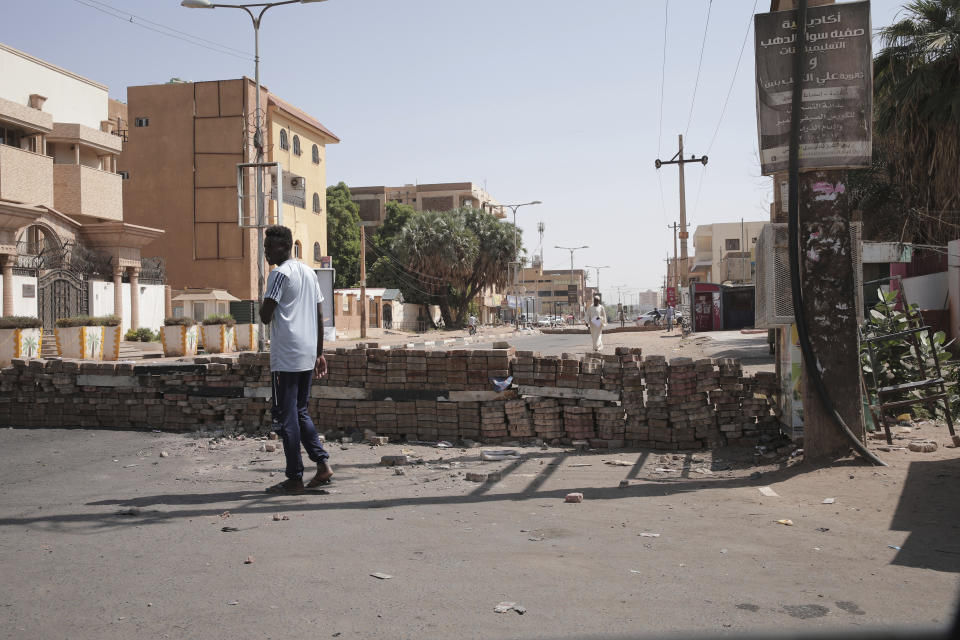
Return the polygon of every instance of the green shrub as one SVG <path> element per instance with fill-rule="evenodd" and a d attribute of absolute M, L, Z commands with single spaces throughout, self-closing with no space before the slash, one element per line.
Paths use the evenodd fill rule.
<path fill-rule="evenodd" d="M 7 317 L 0 317 L 0 329 L 17 329 L 38 328 L 42 327 L 42 322 L 39 318 L 27 316 L 9 316 Z"/>
<path fill-rule="evenodd" d="M 202 322 L 203 325 L 226 325 L 231 326 L 235 325 L 236 321 L 230 314 L 214 314 L 204 318 Z"/>
<path fill-rule="evenodd" d="M 95 326 L 95 319 L 87 315 L 77 316 L 57 319 L 55 323 L 56 327 L 61 328 L 66 328 L 88 326 Z"/>
<path fill-rule="evenodd" d="M 186 317 L 171 317 L 173 316 L 164 318 L 164 326 L 191 326 L 195 324 L 194 318 Z"/>
<path fill-rule="evenodd" d="M 96 316 L 91 318 L 92 324 L 94 326 L 119 326 L 121 323 L 121 318 L 116 315 L 108 315 L 106 316 Z"/>
<path fill-rule="evenodd" d="M 139 341 L 137 330 L 131 329 L 124 334 L 124 341 Z"/>
<path fill-rule="evenodd" d="M 137 330 L 136 331 L 137 340 L 141 342 L 150 342 L 159 340 L 159 334 L 154 333 L 151 329 L 144 327 Z"/>

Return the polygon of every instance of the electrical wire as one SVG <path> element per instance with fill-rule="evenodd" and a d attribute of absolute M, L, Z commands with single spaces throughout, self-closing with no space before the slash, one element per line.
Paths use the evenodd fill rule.
<path fill-rule="evenodd" d="M 76 3 L 94 10 L 153 32 L 222 54 L 249 61 L 253 59 L 249 53 L 171 28 L 156 22 L 145 19 L 97 0 L 72 0 Z"/>
<path fill-rule="evenodd" d="M 709 0 L 708 9 L 700 52 L 697 70 L 688 118 L 687 124 L 684 133 L 685 138 L 689 130 L 692 118 L 701 70 L 704 50 L 709 25 L 712 6 L 712 0 Z"/>
<path fill-rule="evenodd" d="M 665 0 L 665 11 L 664 30 L 663 49 L 661 75 L 660 98 L 659 114 L 658 137 L 658 156 L 662 147 L 662 127 L 665 77 L 665 70 L 667 43 L 668 15 L 669 9 L 669 0 Z"/>
<path fill-rule="evenodd" d="M 804 368 L 818 395 L 825 412 L 831 416 L 853 449 L 870 462 L 880 466 L 887 466 L 856 437 L 837 410 L 827 390 L 811 343 L 806 318 L 800 272 L 799 223 L 799 127 L 801 112 L 802 82 L 795 80 L 792 90 L 791 121 L 789 155 L 789 213 L 788 224 L 791 291 L 795 322 L 803 359 Z M 799 0 L 797 42 L 806 42 L 807 0 Z M 793 78 L 801 79 L 803 68 L 803 47 L 797 46 L 793 61 Z"/>

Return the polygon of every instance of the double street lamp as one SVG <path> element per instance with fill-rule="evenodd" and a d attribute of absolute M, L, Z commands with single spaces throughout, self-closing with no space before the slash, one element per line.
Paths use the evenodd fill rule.
<path fill-rule="evenodd" d="M 520 265 L 518 253 L 518 230 L 516 222 L 516 213 L 519 208 L 525 206 L 543 204 L 538 200 L 519 204 L 497 205 L 500 209 L 507 208 L 511 209 L 513 217 L 514 235 L 513 251 L 516 262 L 512 287 L 514 294 L 515 309 L 514 314 L 514 321 L 516 326 L 519 326 L 519 316 L 518 312 L 519 306 L 519 302 L 516 296 L 516 286 L 518 282 L 519 270 Z"/>
<path fill-rule="evenodd" d="M 560 249 L 568 250 L 570 253 L 570 275 L 571 285 L 575 293 L 577 289 L 574 282 L 573 260 L 574 256 L 574 252 L 578 250 L 583 249 L 590 248 L 586 245 L 575 247 L 569 247 L 555 246 L 555 248 Z M 569 290 L 568 292 L 568 303 L 569 301 Z M 571 305 L 571 310 L 573 310 L 573 305 Z M 580 307 L 578 307 L 579 312 Z"/>
<path fill-rule="evenodd" d="M 224 4 L 214 3 L 209 0 L 182 0 L 181 6 L 193 9 L 233 8 L 243 10 L 250 16 L 254 28 L 255 52 L 255 130 L 253 144 L 256 151 L 256 164 L 261 165 L 264 159 L 263 148 L 263 136 L 261 114 L 259 36 L 259 28 L 265 12 L 272 7 L 296 3 L 303 4 L 322 2 L 327 0 L 284 0 L 273 2 L 238 4 Z M 258 232 L 258 256 L 257 260 L 258 274 L 258 302 L 262 302 L 264 283 L 264 231 L 265 227 L 263 167 L 259 166 L 255 169 L 256 177 L 256 224 Z M 264 328 L 258 317 L 259 330 L 258 335 L 258 351 L 264 351 Z M 256 15 L 254 10 L 260 8 Z M 278 207 L 283 205 L 278 202 Z"/>

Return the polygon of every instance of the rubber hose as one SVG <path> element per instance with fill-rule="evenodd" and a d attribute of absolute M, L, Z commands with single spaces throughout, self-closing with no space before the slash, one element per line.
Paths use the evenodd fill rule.
<path fill-rule="evenodd" d="M 807 0 L 799 0 L 798 19 L 797 25 L 798 31 L 793 62 L 793 77 L 789 158 L 788 227 L 791 289 L 795 323 L 805 367 L 824 408 L 833 419 L 853 448 L 863 457 L 875 465 L 888 466 L 883 461 L 865 447 L 850 429 L 836 409 L 823 381 L 812 346 L 805 317 L 800 275 L 799 226 L 799 123 L 801 114 L 803 59 L 806 37 Z"/>

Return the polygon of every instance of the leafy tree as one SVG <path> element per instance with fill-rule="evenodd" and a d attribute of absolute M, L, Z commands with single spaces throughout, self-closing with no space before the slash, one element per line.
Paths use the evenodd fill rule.
<path fill-rule="evenodd" d="M 348 186 L 342 182 L 327 188 L 327 238 L 328 248 L 336 273 L 335 288 L 348 288 L 359 284 L 360 230 L 360 222 L 357 204 L 351 200 Z"/>
<path fill-rule="evenodd" d="M 874 61 L 874 139 L 876 167 L 873 175 L 865 178 L 866 185 L 875 187 L 876 201 L 884 202 L 883 191 L 890 187 L 902 201 L 908 219 L 898 216 L 904 238 L 941 244 L 947 236 L 954 237 L 951 229 L 960 218 L 957 214 L 960 207 L 960 0 L 911 0 L 904 8 L 904 18 L 879 32 L 884 47 Z"/>
<path fill-rule="evenodd" d="M 516 260 L 513 225 L 501 221 L 490 212 L 472 208 L 461 208 L 446 212 L 426 211 L 411 216 L 391 244 L 393 254 L 410 275 L 416 278 L 423 290 L 429 292 L 434 303 L 439 305 L 444 322 L 449 327 L 464 326 L 470 303 L 488 286 L 506 284 L 508 263 Z"/>

